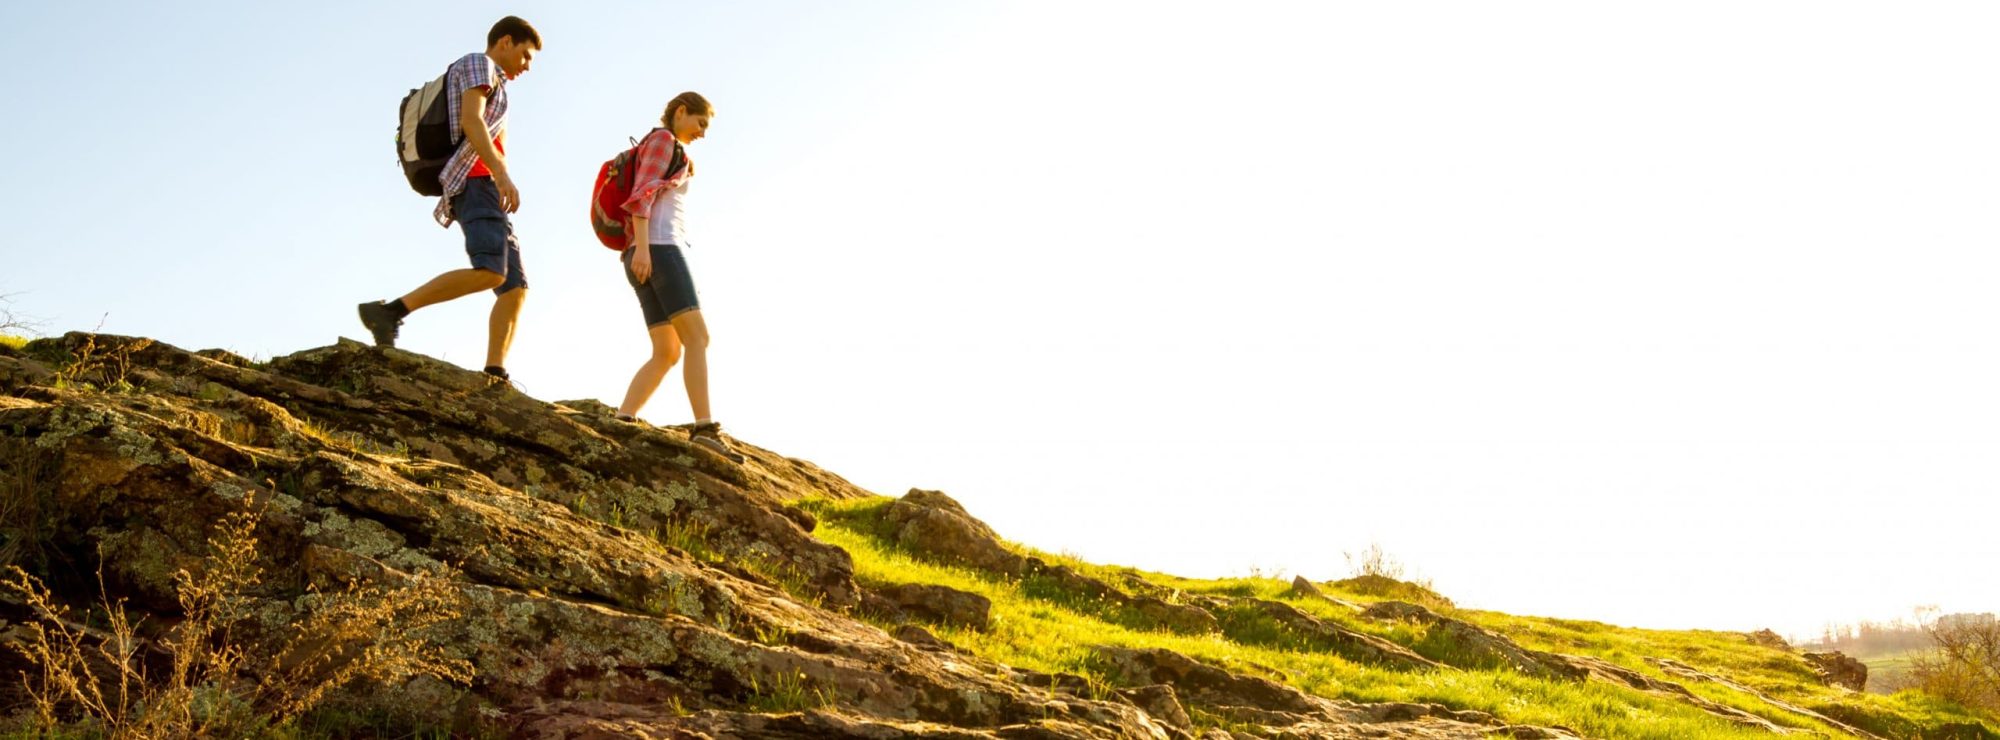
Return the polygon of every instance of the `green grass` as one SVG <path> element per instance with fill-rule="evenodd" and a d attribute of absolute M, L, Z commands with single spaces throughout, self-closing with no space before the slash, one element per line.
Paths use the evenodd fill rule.
<path fill-rule="evenodd" d="M 29 338 L 11 335 L 0 334 L 0 346 L 18 350 L 25 346 L 30 340 Z"/>
<path fill-rule="evenodd" d="M 1913 650 L 1879 655 L 1861 659 L 1868 669 L 1869 691 L 1879 693 L 1887 693 L 1877 687 L 1891 686 L 1902 680 L 1909 671 L 1913 659 L 1928 652 L 1923 650 Z"/>
<path fill-rule="evenodd" d="M 1170 649 L 1241 672 L 1270 677 L 1324 697 L 1364 701 L 1429 702 L 1492 713 L 1508 722 L 1572 727 L 1587 736 L 1610 738 L 1768 738 L 1768 733 L 1740 727 L 1678 701 L 1607 684 L 1541 680 L 1501 667 L 1409 672 L 1379 668 L 1345 659 L 1259 615 L 1225 609 L 1223 635 L 1190 636 L 1149 629 L 1035 579 L 1019 580 L 923 559 L 898 547 L 880 516 L 888 498 L 848 502 L 804 501 L 822 519 L 816 537 L 849 551 L 862 584 L 934 583 L 985 596 L 993 603 L 989 630 L 934 626 L 937 636 L 995 662 L 1042 672 L 1076 674 L 1117 687 L 1121 677 L 1107 674 L 1092 648 L 1099 645 Z M 1474 610 L 1440 609 L 1444 613 L 1510 637 L 1525 647 L 1591 656 L 1686 686 L 1700 696 L 1762 716 L 1778 725 L 1841 737 L 1831 726 L 1776 707 L 1746 693 L 1713 683 L 1669 677 L 1644 658 L 1671 658 L 1773 696 L 1885 734 L 1907 737 L 1922 729 L 1973 718 L 1962 710 L 1907 692 L 1893 696 L 1857 694 L 1818 686 L 1800 658 L 1750 644 L 1740 633 L 1641 630 L 1583 621 L 1514 616 Z M 1127 575 L 1161 588 L 1189 593 L 1278 600 L 1324 620 L 1392 641 L 1434 658 L 1452 651 L 1420 626 L 1367 621 L 1337 603 L 1289 597 L 1290 583 L 1268 578 L 1188 579 L 1130 569 L 1089 564 L 1016 546 L 1017 551 L 1073 568 L 1128 591 Z M 1361 603 L 1379 600 L 1321 583 L 1328 596 Z"/>

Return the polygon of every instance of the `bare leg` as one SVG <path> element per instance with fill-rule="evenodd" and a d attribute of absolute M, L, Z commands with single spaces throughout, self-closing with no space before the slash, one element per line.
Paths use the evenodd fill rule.
<path fill-rule="evenodd" d="M 489 346 L 486 361 L 488 367 L 503 367 L 513 339 L 519 315 L 528 290 L 524 287 L 518 287 L 497 297 L 489 318 Z"/>
<path fill-rule="evenodd" d="M 672 318 L 671 323 L 678 333 L 686 354 L 683 370 L 684 382 L 695 421 L 711 420 L 710 411 L 706 357 L 709 334 L 699 308 L 682 313 Z"/>
<path fill-rule="evenodd" d="M 401 298 L 405 307 L 412 311 L 426 306 L 444 302 L 477 292 L 497 288 L 505 282 L 504 274 L 473 268 L 466 268 L 443 273 Z"/>
<path fill-rule="evenodd" d="M 635 416 L 657 389 L 666 374 L 680 358 L 682 344 L 672 323 L 662 323 L 649 327 L 648 332 L 652 347 L 652 355 L 635 373 L 623 402 L 617 412 L 623 416 Z"/>

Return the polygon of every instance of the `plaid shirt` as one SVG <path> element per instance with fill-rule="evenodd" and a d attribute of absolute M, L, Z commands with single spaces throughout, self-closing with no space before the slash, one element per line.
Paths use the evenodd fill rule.
<path fill-rule="evenodd" d="M 637 153 L 638 164 L 635 171 L 631 193 L 624 206 L 627 213 L 633 215 L 650 215 L 652 206 L 657 197 L 664 192 L 678 187 L 693 176 L 693 163 L 671 132 L 664 128 L 657 128 L 640 143 Z M 682 166 L 678 170 L 668 171 L 676 149 L 681 151 Z"/>
<path fill-rule="evenodd" d="M 449 124 L 453 139 L 463 139 L 465 135 L 461 122 L 463 98 L 467 90 L 483 87 L 488 90 L 484 114 L 484 120 L 490 134 L 498 137 L 504 128 L 508 104 L 505 88 L 506 78 L 496 63 L 484 53 L 473 53 L 461 58 L 448 67 L 446 74 L 446 96 L 448 100 Z M 453 197 L 463 191 L 471 169 L 479 157 L 471 141 L 463 141 L 440 175 L 444 193 L 433 215 L 440 225 L 448 228 L 455 219 L 451 204 Z"/>

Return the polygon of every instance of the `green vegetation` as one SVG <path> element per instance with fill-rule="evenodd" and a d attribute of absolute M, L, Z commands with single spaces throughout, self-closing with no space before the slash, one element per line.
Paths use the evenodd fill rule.
<path fill-rule="evenodd" d="M 24 347 L 30 340 L 29 338 L 5 334 L 0 334 L 0 347 L 18 350 Z"/>
<path fill-rule="evenodd" d="M 801 673 L 779 673 L 766 682 L 752 678 L 747 706 L 752 711 L 763 713 L 784 713 L 832 706 L 837 698 L 828 689 L 812 686 L 810 681 Z"/>
<path fill-rule="evenodd" d="M 1166 648 L 1242 673 L 1263 675 L 1320 696 L 1359 701 L 1429 702 L 1491 713 L 1509 722 L 1570 727 L 1591 738 L 1769 738 L 1769 733 L 1731 723 L 1677 699 L 1606 683 L 1536 679 L 1509 668 L 1460 659 L 1459 646 L 1424 626 L 1371 620 L 1328 600 L 1295 596 L 1288 582 L 1259 577 L 1199 580 L 1087 563 L 1016 547 L 1019 552 L 1073 568 L 1128 592 L 1143 589 L 1174 596 L 1201 595 L 1279 601 L 1330 623 L 1399 643 L 1422 655 L 1461 667 L 1443 671 L 1402 671 L 1355 662 L 1251 609 L 1219 609 L 1223 634 L 1183 635 L 1149 628 L 1086 594 L 1067 592 L 1059 582 L 1040 578 L 1017 579 L 927 560 L 896 545 L 893 529 L 882 518 L 888 498 L 849 502 L 803 501 L 822 521 L 815 535 L 850 552 L 863 584 L 928 583 L 978 594 L 992 600 L 992 627 L 986 631 L 950 626 L 932 626 L 936 636 L 993 661 L 1034 671 L 1075 674 L 1110 687 L 1123 687 L 1092 647 Z M 1949 723 L 1980 721 L 1962 709 L 1910 691 L 1888 697 L 1819 686 L 1810 668 L 1798 656 L 1752 644 L 1739 632 L 1637 630 L 1587 621 L 1518 616 L 1449 607 L 1449 601 L 1413 587 L 1395 594 L 1418 598 L 1440 613 L 1506 636 L 1526 648 L 1595 657 L 1658 679 L 1679 683 L 1701 697 L 1760 716 L 1782 727 L 1842 737 L 1834 727 L 1727 685 L 1669 675 L 1647 658 L 1671 659 L 1775 698 L 1889 737 L 1913 737 Z M 1333 599 L 1365 604 L 1381 601 L 1380 582 L 1352 579 L 1318 586 Z M 1230 723 L 1190 708 L 1199 725 L 1231 729 Z"/>

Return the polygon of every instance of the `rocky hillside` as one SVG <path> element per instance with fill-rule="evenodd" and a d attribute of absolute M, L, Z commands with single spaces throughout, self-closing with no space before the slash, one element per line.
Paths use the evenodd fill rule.
<path fill-rule="evenodd" d="M 1738 633 L 1657 633 L 1468 611 L 1405 583 L 1189 581 L 1049 556 L 1004 541 L 945 494 L 923 491 L 885 500 L 811 464 L 735 441 L 749 459 L 739 466 L 687 443 L 682 430 L 619 422 L 597 401 L 545 403 L 482 375 L 419 355 L 346 341 L 258 363 L 218 350 L 191 352 L 142 339 L 71 333 L 0 353 L 0 558 L 39 577 L 86 646 L 111 637 L 100 606 L 120 602 L 138 620 L 136 662 L 165 677 L 189 627 L 211 613 L 190 607 L 186 584 L 233 565 L 262 573 L 222 599 L 233 618 L 204 647 L 225 641 L 247 656 L 222 683 L 339 670 L 399 625 L 335 632 L 322 612 L 329 592 L 443 584 L 449 607 L 417 633 L 433 662 L 463 668 L 404 679 L 348 681 L 272 731 L 283 736 L 438 733 L 466 736 L 708 738 L 1734 737 L 1800 733 L 1863 737 L 2000 737 L 1978 716 L 1911 695 L 1858 695 L 1848 665 Z M 30 714 L 45 666 L 7 650 L 5 710 Z M 33 626 L 57 624 L 17 590 L 0 599 L 1 641 L 29 645 Z M 217 557 L 218 524 L 254 515 L 254 549 Z M 59 707 L 53 720 L 75 724 L 75 707 Z M 216 705 L 196 690 L 196 715 Z"/>

